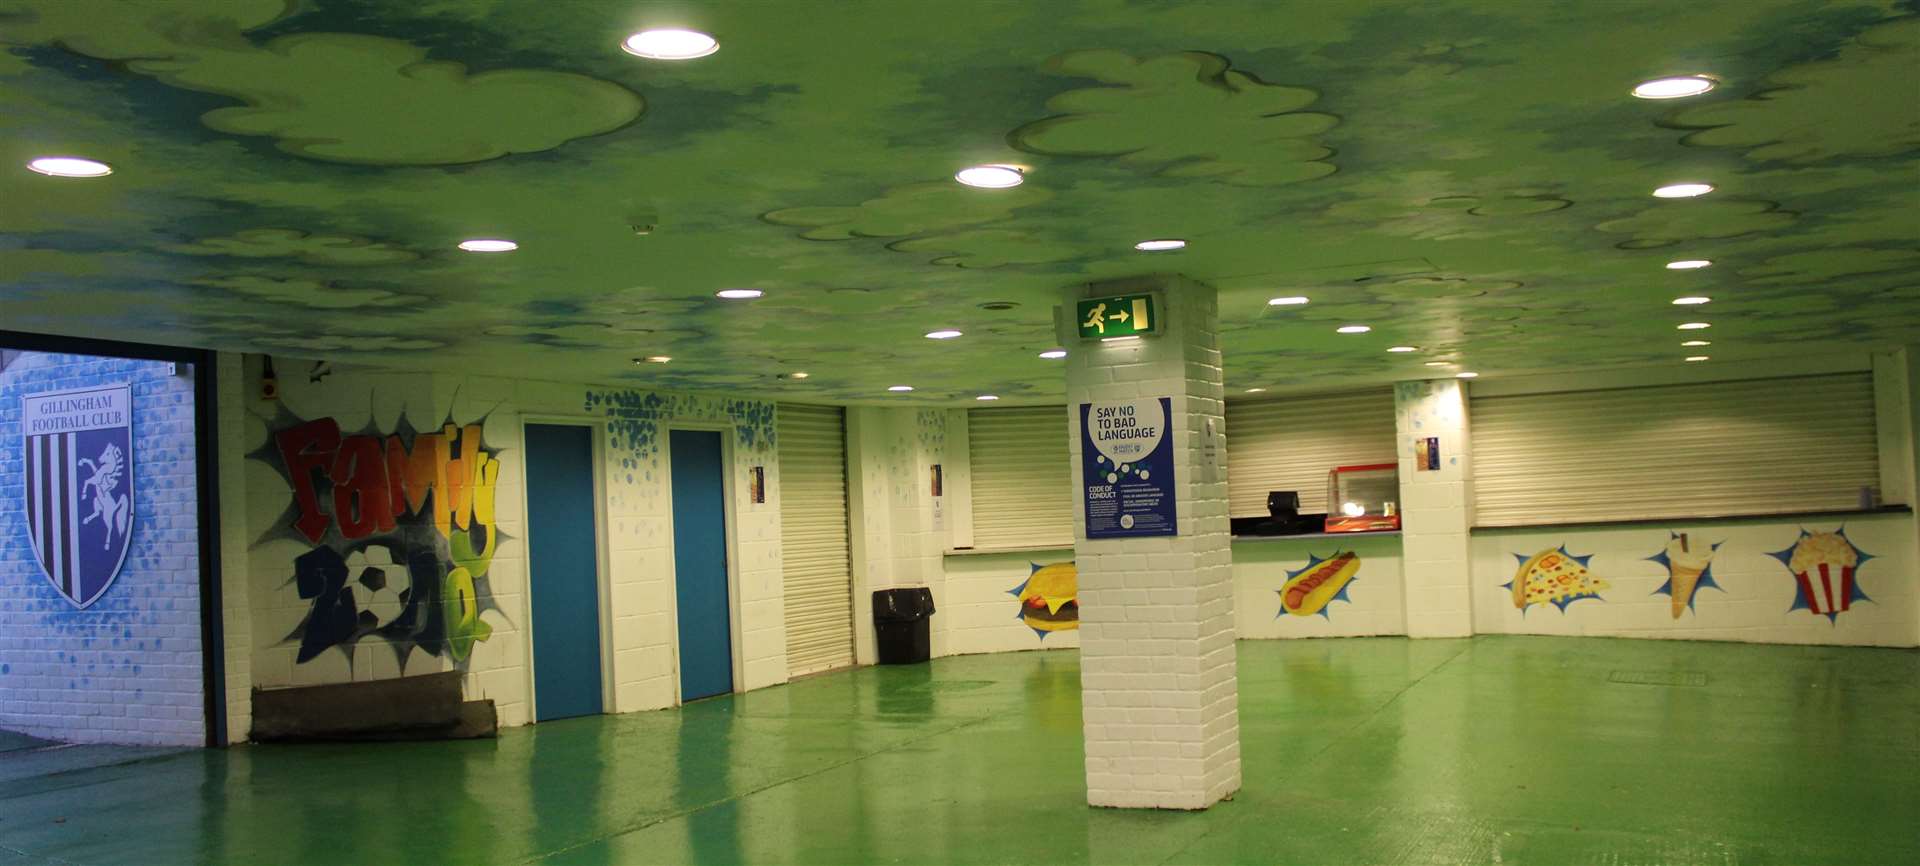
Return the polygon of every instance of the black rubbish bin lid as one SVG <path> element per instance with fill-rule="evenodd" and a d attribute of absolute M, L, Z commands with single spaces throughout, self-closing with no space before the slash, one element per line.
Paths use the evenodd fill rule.
<path fill-rule="evenodd" d="M 907 587 L 878 590 L 873 593 L 873 614 L 875 622 L 895 622 L 912 621 L 926 618 L 935 612 L 933 597 L 930 589 L 925 587 Z"/>

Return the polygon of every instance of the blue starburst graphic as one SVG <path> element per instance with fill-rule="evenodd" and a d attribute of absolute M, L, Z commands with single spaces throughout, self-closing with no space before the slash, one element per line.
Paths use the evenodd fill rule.
<path fill-rule="evenodd" d="M 1867 561 L 1876 558 L 1857 547 L 1847 535 L 1843 524 L 1832 533 L 1814 533 L 1802 528 L 1794 543 L 1783 550 L 1766 554 L 1786 566 L 1795 579 L 1796 598 L 1788 611 L 1805 610 L 1827 617 L 1831 624 L 1837 625 L 1837 614 L 1849 610 L 1853 601 L 1874 601 L 1865 594 L 1858 581 L 1859 570 Z M 1855 577 L 1848 593 L 1835 604 L 1823 605 L 1808 595 L 1814 579 L 1810 574 L 1808 581 L 1802 582 L 1799 574 L 1792 572 L 1793 553 L 1809 540 L 1823 534 L 1835 536 L 1851 550 L 1856 561 L 1853 566 Z"/>

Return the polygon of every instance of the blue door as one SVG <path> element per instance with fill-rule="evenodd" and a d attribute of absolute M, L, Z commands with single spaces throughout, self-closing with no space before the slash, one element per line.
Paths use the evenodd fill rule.
<path fill-rule="evenodd" d="M 733 691 L 727 569 L 722 439 L 717 432 L 672 430 L 669 434 L 675 569 L 682 701 L 689 701 Z"/>
<path fill-rule="evenodd" d="M 536 714 L 538 721 L 602 713 L 599 593 L 593 463 L 592 427 L 530 424 L 525 427 L 530 586 Z"/>

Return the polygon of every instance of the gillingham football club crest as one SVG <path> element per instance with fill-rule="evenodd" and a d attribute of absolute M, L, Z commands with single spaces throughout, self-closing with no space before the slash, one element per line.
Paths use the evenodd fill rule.
<path fill-rule="evenodd" d="M 132 407 L 130 388 L 125 384 L 24 396 L 21 425 L 23 434 L 24 500 L 31 546 L 43 571 L 56 590 L 77 607 L 86 608 L 104 594 L 116 577 L 126 557 L 134 521 Z"/>

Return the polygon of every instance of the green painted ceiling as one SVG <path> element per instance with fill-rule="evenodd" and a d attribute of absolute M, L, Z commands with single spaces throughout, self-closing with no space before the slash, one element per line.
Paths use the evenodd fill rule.
<path fill-rule="evenodd" d="M 280 356 L 859 401 L 1057 398 L 1061 370 L 1035 354 L 1053 345 L 1051 308 L 1064 284 L 1177 271 L 1220 288 L 1230 389 L 1388 380 L 1452 371 L 1422 364 L 1449 360 L 1487 375 L 1680 361 L 1686 337 L 1712 339 L 1713 364 L 1896 344 L 1920 331 L 1920 16 L 1915 3 L 1739 0 L 1248 2 L 555 2 L 551 0 L 0 0 L 0 222 L 0 328 L 264 351 Z M 618 49 L 631 31 L 690 26 L 719 37 L 719 53 L 685 63 L 641 60 Z M 1629 97 L 1639 80 L 1697 71 L 1723 79 L 1712 94 L 1662 102 Z M 101 158 L 117 171 L 96 181 L 43 177 L 19 166 L 46 153 Z M 1000 192 L 957 186 L 953 171 L 983 161 L 1030 165 L 1027 184 Z M 1655 200 L 1653 187 L 1690 179 L 1719 186 L 1703 199 Z M 510 255 L 462 254 L 458 240 L 493 235 L 521 243 Z M 1187 251 L 1143 255 L 1131 243 L 1163 235 L 1190 239 Z M 717 288 L 763 287 L 760 302 L 717 301 Z M 1666 271 L 1674 258 L 1714 259 L 1706 271 Z M 1308 307 L 1268 308 L 1274 295 L 1310 295 Z M 967 331 L 958 341 L 922 339 L 935 326 Z M 1689 293 L 1715 299 L 1703 309 L 1668 304 Z M 1674 330 L 1692 318 L 1714 323 L 1703 335 Z M 637 368 L 629 359 L 657 353 L 676 360 Z"/>

